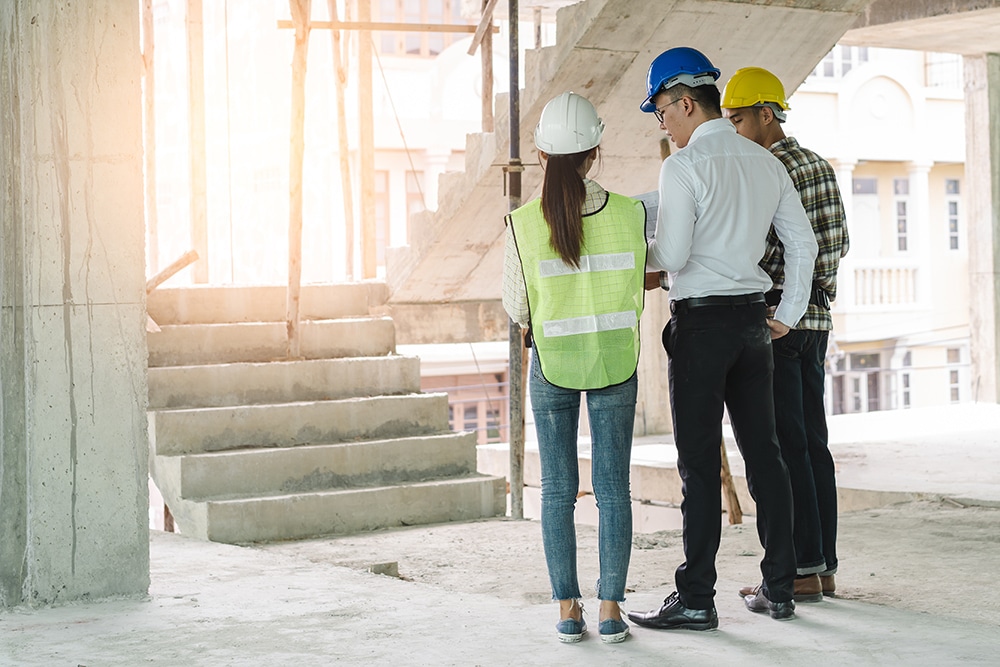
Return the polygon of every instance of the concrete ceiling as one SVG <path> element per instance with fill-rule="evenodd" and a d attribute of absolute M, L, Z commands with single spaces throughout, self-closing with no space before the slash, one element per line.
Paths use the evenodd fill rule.
<path fill-rule="evenodd" d="M 859 46 L 872 46 L 974 55 L 1000 52 L 1000 1 L 992 0 L 876 0 L 862 14 L 855 25 L 840 39 L 840 43 Z"/>

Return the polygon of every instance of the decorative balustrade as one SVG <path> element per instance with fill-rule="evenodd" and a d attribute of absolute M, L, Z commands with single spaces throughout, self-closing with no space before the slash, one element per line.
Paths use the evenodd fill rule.
<path fill-rule="evenodd" d="M 917 304 L 919 296 L 917 286 L 918 264 L 884 259 L 857 265 L 853 269 L 853 300 L 848 299 L 846 303 L 860 307 L 879 307 L 912 306 Z M 848 288 L 848 284 L 842 286 Z"/>

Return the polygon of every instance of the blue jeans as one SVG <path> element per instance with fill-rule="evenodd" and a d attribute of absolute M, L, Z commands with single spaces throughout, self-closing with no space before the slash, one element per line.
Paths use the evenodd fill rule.
<path fill-rule="evenodd" d="M 533 352 L 529 386 L 539 448 L 541 471 L 541 523 L 545 556 L 554 600 L 563 600 L 581 597 L 577 568 L 576 530 L 574 520 L 575 504 L 579 488 L 579 472 L 577 447 L 581 391 L 561 388 L 550 384 L 542 375 L 537 358 Z M 632 542 L 632 518 L 629 473 L 638 380 L 634 374 L 627 381 L 607 388 L 587 391 L 586 395 L 592 442 L 592 483 L 599 512 L 599 558 L 600 576 L 596 594 L 600 600 L 623 601 Z"/>
<path fill-rule="evenodd" d="M 793 330 L 785 336 L 773 342 L 775 411 L 777 432 L 783 458 L 788 467 L 792 485 L 794 514 L 794 538 L 798 576 L 816 573 L 833 574 L 837 568 L 836 542 L 837 532 L 837 493 L 834 462 L 828 447 L 828 432 L 824 404 L 825 370 L 824 365 L 829 332 L 814 330 Z"/>

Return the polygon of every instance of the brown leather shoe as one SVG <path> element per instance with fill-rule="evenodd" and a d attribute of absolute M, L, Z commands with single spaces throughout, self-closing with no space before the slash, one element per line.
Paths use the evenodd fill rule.
<path fill-rule="evenodd" d="M 836 586 L 835 581 L 835 576 L 831 574 L 832 575 L 820 575 L 819 578 L 821 586 L 822 594 L 829 597 L 835 597 Z"/>
<path fill-rule="evenodd" d="M 822 600 L 823 594 L 820 577 L 816 574 L 794 579 L 793 598 L 796 602 L 818 602 Z"/>
<path fill-rule="evenodd" d="M 817 574 L 803 578 L 797 578 L 794 580 L 793 599 L 798 602 L 817 602 L 821 600 L 826 591 L 822 589 L 820 579 Z M 748 586 L 742 587 L 739 591 L 739 595 L 744 598 L 754 596 L 760 591 L 762 585 L 758 584 L 754 586 Z M 832 574 L 829 578 L 832 586 Z"/>

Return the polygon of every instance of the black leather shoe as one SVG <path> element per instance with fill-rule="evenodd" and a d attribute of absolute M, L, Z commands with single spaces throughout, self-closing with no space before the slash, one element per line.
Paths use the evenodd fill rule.
<path fill-rule="evenodd" d="M 638 625 L 651 628 L 662 629 L 673 629 L 710 630 L 718 627 L 718 616 L 715 608 L 704 610 L 689 609 L 680 601 L 678 593 L 674 592 L 664 600 L 663 605 L 658 609 L 647 612 L 628 612 L 628 618 Z"/>
<path fill-rule="evenodd" d="M 778 620 L 787 620 L 793 618 L 795 614 L 795 604 L 793 600 L 782 602 L 772 602 L 765 597 L 762 589 L 759 589 L 755 595 L 749 595 L 743 598 L 748 610 L 758 613 L 769 612 L 771 618 Z"/>

